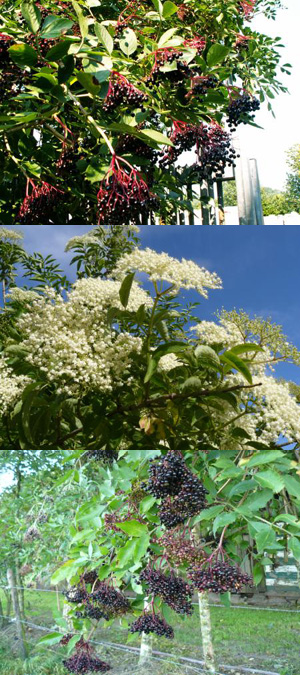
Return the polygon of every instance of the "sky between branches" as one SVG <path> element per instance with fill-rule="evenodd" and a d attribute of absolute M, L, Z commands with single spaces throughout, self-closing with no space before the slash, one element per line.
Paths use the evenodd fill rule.
<path fill-rule="evenodd" d="M 269 20 L 259 15 L 249 23 L 250 27 L 273 37 L 280 36 L 285 49 L 280 50 L 283 57 L 282 63 L 291 63 L 293 67 L 291 76 L 284 76 L 280 74 L 279 78 L 289 90 L 290 94 L 280 94 L 274 99 L 273 108 L 276 118 L 267 110 L 267 106 L 263 105 L 256 115 L 255 122 L 264 128 L 262 130 L 248 126 L 241 125 L 240 132 L 241 150 L 245 156 L 257 158 L 260 177 L 262 186 L 282 189 L 284 185 L 286 174 L 288 170 L 285 153 L 287 149 L 296 143 L 300 144 L 299 119 L 300 95 L 299 83 L 300 79 L 300 44 L 299 37 L 300 15 L 300 5 L 299 0 L 282 0 L 286 9 L 279 10 L 275 21 Z"/>
<path fill-rule="evenodd" d="M 223 290 L 214 290 L 209 293 L 209 299 L 205 300 L 193 291 L 184 291 L 185 300 L 202 302 L 196 313 L 201 319 L 214 320 L 214 312 L 223 307 L 227 310 L 235 308 L 243 309 L 251 315 L 256 314 L 266 319 L 269 315 L 275 323 L 281 324 L 287 337 L 300 349 L 300 313 L 299 300 L 300 272 L 298 251 L 300 246 L 300 228 L 283 227 L 255 228 L 209 228 L 182 226 L 141 226 L 142 247 L 148 246 L 159 252 L 164 251 L 177 258 L 185 257 L 208 269 L 217 273 L 223 281 Z M 59 226 L 20 226 L 16 228 L 24 233 L 24 245 L 28 252 L 38 251 L 45 255 L 50 253 L 56 258 L 71 280 L 75 281 L 75 269 L 69 267 L 71 253 L 65 254 L 64 249 L 67 242 L 73 236 L 85 233 L 92 229 L 88 226 Z M 300 384 L 300 368 L 287 364 L 278 365 L 277 374 Z"/>

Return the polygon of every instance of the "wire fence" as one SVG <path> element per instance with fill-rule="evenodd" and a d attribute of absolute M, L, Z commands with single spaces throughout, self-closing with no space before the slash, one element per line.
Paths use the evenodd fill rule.
<path fill-rule="evenodd" d="M 203 669 L 205 663 L 199 659 L 153 650 L 153 659 L 159 661 L 172 664 L 174 667 L 179 665 L 184 669 L 180 672 L 193 672 L 201 674 L 205 672 Z M 216 675 L 228 675 L 228 671 L 232 673 L 255 675 L 280 675 L 277 672 L 258 668 L 252 668 L 240 665 L 231 665 L 220 663 L 218 667 L 224 670 Z M 42 619 L 49 620 L 48 626 L 22 618 L 21 623 L 30 630 L 41 632 L 48 633 L 54 630 L 62 630 L 53 626 L 53 619 L 50 602 L 49 610 L 42 609 L 40 613 L 47 612 L 44 616 L 39 615 Z M 0 589 L 9 592 L 12 588 L 18 591 L 24 591 L 25 593 L 48 594 L 64 597 L 65 591 L 58 588 L 53 589 L 47 588 L 38 588 L 15 585 L 11 587 L 5 584 L 1 584 Z M 130 653 L 137 658 L 140 651 L 138 647 L 130 646 L 104 640 L 90 640 L 93 644 L 103 648 Z M 231 605 L 230 609 L 249 610 L 260 612 L 282 612 L 294 614 L 300 614 L 300 610 L 271 607 L 266 607 L 243 605 Z M 16 619 L 0 613 L 0 618 L 6 620 L 6 626 L 11 626 L 16 624 Z M 226 610 L 229 608 L 219 603 L 210 602 L 210 606 Z M 54 649 L 50 650 L 57 655 L 59 653 Z M 49 645 L 42 645 L 47 649 L 49 649 Z M 123 675 L 123 673 L 118 671 L 118 675 Z M 136 673 L 140 672 L 134 667 Z M 192 603 L 196 606 L 199 603 Z M 36 647 L 36 643 L 31 643 Z"/>

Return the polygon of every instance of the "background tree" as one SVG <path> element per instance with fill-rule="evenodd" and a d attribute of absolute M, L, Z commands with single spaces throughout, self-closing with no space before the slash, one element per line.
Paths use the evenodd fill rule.
<path fill-rule="evenodd" d="M 287 153 L 288 160 L 287 160 L 290 171 L 287 176 L 286 191 L 287 199 L 291 209 L 295 211 L 300 212 L 300 145 L 296 143 Z"/>

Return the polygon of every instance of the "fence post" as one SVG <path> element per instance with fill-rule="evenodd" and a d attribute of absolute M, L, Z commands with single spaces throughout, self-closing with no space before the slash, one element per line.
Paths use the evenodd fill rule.
<path fill-rule="evenodd" d="M 138 664 L 140 666 L 144 666 L 150 662 L 152 657 L 153 649 L 153 634 L 147 634 L 143 632 L 141 637 L 140 650 L 140 654 Z M 150 604 L 146 597 L 144 604 L 145 611 L 149 608 Z"/>
<path fill-rule="evenodd" d="M 15 576 L 13 569 L 9 568 L 7 571 L 7 575 L 8 583 L 11 593 L 13 607 L 16 623 L 17 634 L 19 639 L 21 655 L 25 660 L 27 657 L 27 649 L 25 641 L 25 633 L 23 624 L 22 624 L 20 608 L 18 595 L 16 587 Z"/>
<path fill-rule="evenodd" d="M 200 624 L 202 639 L 203 654 L 206 668 L 207 672 L 211 675 L 216 675 L 216 670 L 214 657 L 214 653 L 212 641 L 212 631 L 211 626 L 210 611 L 208 599 L 208 591 L 198 592 L 199 604 L 199 610 Z"/>
<path fill-rule="evenodd" d="M 260 184 L 257 164 L 257 160 L 253 158 L 249 159 L 250 175 L 251 179 L 253 196 L 255 213 L 256 219 L 256 225 L 263 225 L 264 221 L 262 205 L 261 197 Z"/>

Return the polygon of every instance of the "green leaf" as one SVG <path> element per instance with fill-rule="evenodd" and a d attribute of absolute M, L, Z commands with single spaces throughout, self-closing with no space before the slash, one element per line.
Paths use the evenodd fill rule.
<path fill-rule="evenodd" d="M 271 548 L 276 544 L 276 537 L 275 533 L 271 527 L 271 526 L 265 524 L 255 536 L 257 547 L 258 553 L 263 553 L 266 549 Z"/>
<path fill-rule="evenodd" d="M 200 514 L 196 517 L 198 523 L 199 522 L 203 520 L 212 520 L 223 511 L 224 507 L 221 505 L 215 505 L 217 506 L 212 506 L 202 510 Z"/>
<path fill-rule="evenodd" d="M 131 289 L 135 274 L 136 273 L 129 273 L 124 279 L 122 283 L 119 291 L 119 295 L 122 305 L 126 308 L 128 304 Z"/>
<path fill-rule="evenodd" d="M 46 17 L 46 18 L 42 26 L 40 33 L 41 37 L 45 39 L 60 37 L 62 33 L 64 33 L 71 29 L 73 25 L 73 21 L 55 16 L 54 15 L 50 15 Z"/>
<path fill-rule="evenodd" d="M 177 29 L 178 28 L 170 28 L 163 34 L 159 40 L 158 44 L 158 48 L 163 47 L 161 46 L 166 46 L 166 43 L 168 43 L 169 39 L 176 33 Z"/>
<path fill-rule="evenodd" d="M 296 497 L 300 498 L 300 480 L 295 478 L 295 477 L 289 475 L 285 475 L 287 476 L 284 476 L 284 480 L 285 486 L 289 494 L 295 497 Z"/>
<path fill-rule="evenodd" d="M 52 47 L 46 54 L 46 60 L 55 62 L 60 60 L 65 56 L 66 56 L 72 43 L 70 40 L 65 40 L 61 41 Z"/>
<path fill-rule="evenodd" d="M 127 534 L 134 537 L 139 537 L 148 532 L 147 527 L 147 526 L 135 520 L 131 520 L 133 521 L 122 522 L 120 523 L 116 523 L 117 527 L 118 527 Z"/>
<path fill-rule="evenodd" d="M 21 2 L 21 11 L 24 18 L 32 33 L 37 33 L 39 29 L 41 21 L 41 13 L 38 7 L 32 2 Z"/>
<path fill-rule="evenodd" d="M 200 365 L 205 368 L 220 369 L 220 360 L 218 356 L 214 350 L 210 347 L 205 345 L 198 345 L 194 352 L 196 358 Z"/>
<path fill-rule="evenodd" d="M 237 515 L 237 514 L 232 512 L 230 513 L 222 513 L 216 517 L 216 518 L 213 524 L 213 533 L 215 536 L 216 532 L 220 529 L 222 529 L 226 526 L 236 521 Z"/>
<path fill-rule="evenodd" d="M 81 71 L 76 71 L 76 77 L 77 79 L 84 88 L 87 91 L 93 96 L 97 95 L 99 91 L 100 87 L 100 85 L 96 85 L 94 81 L 94 77 L 90 73 L 86 73 Z"/>
<path fill-rule="evenodd" d="M 63 634 L 58 632 L 52 632 L 43 637 L 38 640 L 37 645 L 37 646 L 41 645 L 41 646 L 45 645 L 49 645 L 49 646 L 57 644 L 62 640 Z"/>
<path fill-rule="evenodd" d="M 207 63 L 209 67 L 215 66 L 217 64 L 223 61 L 225 57 L 229 54 L 230 50 L 230 48 L 226 47 L 223 45 L 217 43 L 212 45 L 209 50 L 207 56 Z"/>
<path fill-rule="evenodd" d="M 253 568 L 253 578 L 255 585 L 258 585 L 264 578 L 264 567 L 260 564 L 256 563 Z"/>
<path fill-rule="evenodd" d="M 72 652 L 74 648 L 74 647 L 81 638 L 83 636 L 79 635 L 74 635 L 70 640 L 67 645 L 67 655 L 70 655 Z"/>
<path fill-rule="evenodd" d="M 75 65 L 75 61 L 73 56 L 71 55 L 67 55 L 63 60 L 63 65 L 59 66 L 57 75 L 58 77 L 58 82 L 61 84 L 65 83 L 69 79 L 73 72 Z"/>
<path fill-rule="evenodd" d="M 82 10 L 79 4 L 74 0 L 72 0 L 72 4 L 77 15 L 80 29 L 81 35 L 83 39 L 86 38 L 89 32 L 88 21 L 86 16 L 84 15 Z"/>
<path fill-rule="evenodd" d="M 237 345 L 233 347 L 231 347 L 230 351 L 236 354 L 246 353 L 252 351 L 259 352 L 263 351 L 261 347 L 259 345 L 251 343 L 247 343 L 245 344 Z"/>
<path fill-rule="evenodd" d="M 51 578 L 51 584 L 55 585 L 61 581 L 68 578 L 73 570 L 75 570 L 75 560 L 70 560 L 65 563 L 57 570 L 54 573 Z"/>
<path fill-rule="evenodd" d="M 167 0 L 163 5 L 163 10 L 162 12 L 163 18 L 167 19 L 175 13 L 177 12 L 178 8 L 171 0 Z"/>
<path fill-rule="evenodd" d="M 14 62 L 17 65 L 21 67 L 28 66 L 32 67 L 36 65 L 38 60 L 37 52 L 30 46 L 26 44 L 14 44 L 8 50 L 11 57 Z"/>
<path fill-rule="evenodd" d="M 229 364 L 233 368 L 240 372 L 251 385 L 252 383 L 252 377 L 250 372 L 247 366 L 244 361 L 237 356 L 231 350 L 223 353 L 220 357 L 221 361 Z"/>
<path fill-rule="evenodd" d="M 113 50 L 114 44 L 113 39 L 107 29 L 101 24 L 97 23 L 96 22 L 94 27 L 96 35 L 105 48 L 108 53 L 111 54 Z"/>
<path fill-rule="evenodd" d="M 265 507 L 268 502 L 272 499 L 273 495 L 272 490 L 266 489 L 260 491 L 252 493 L 245 501 L 242 508 L 250 509 L 252 511 L 257 511 Z"/>
<path fill-rule="evenodd" d="M 122 39 L 119 41 L 120 47 L 123 52 L 126 56 L 129 56 L 135 52 L 138 44 L 135 32 L 130 28 L 126 28 L 123 33 Z"/>
<path fill-rule="evenodd" d="M 300 539 L 296 537 L 291 537 L 288 541 L 288 547 L 292 554 L 294 558 L 298 561 L 300 561 Z"/>
<path fill-rule="evenodd" d="M 248 461 L 245 460 L 239 463 L 241 464 L 246 462 L 248 467 L 252 467 L 259 466 L 263 464 L 273 463 L 275 461 L 283 457 L 284 453 L 278 450 L 269 450 L 271 451 L 259 452 L 254 454 Z"/>
<path fill-rule="evenodd" d="M 149 546 L 150 542 L 150 538 L 149 534 L 144 534 L 136 540 L 136 546 L 134 554 L 134 560 L 135 564 L 139 562 L 145 555 Z"/>
<path fill-rule="evenodd" d="M 165 144 L 163 145 L 173 146 L 173 142 L 166 136 L 160 132 L 157 131 L 153 129 L 146 129 L 140 131 L 140 134 L 154 141 L 159 144 Z"/>
<path fill-rule="evenodd" d="M 226 591 L 228 592 L 220 593 L 220 600 L 223 605 L 228 608 L 231 607 L 231 595 L 230 591 Z"/>
<path fill-rule="evenodd" d="M 195 376 L 191 376 L 184 381 L 181 388 L 183 392 L 187 390 L 194 391 L 203 389 L 203 383 L 201 379 Z"/>
<path fill-rule="evenodd" d="M 140 510 L 143 514 L 148 512 L 156 502 L 156 498 L 149 495 L 142 500 L 139 505 Z"/>
<path fill-rule="evenodd" d="M 266 487 L 271 489 L 274 493 L 278 493 L 283 489 L 284 485 L 284 480 L 280 474 L 273 470 L 270 469 L 265 471 L 259 472 L 255 475 L 255 479 L 262 487 Z"/>
<path fill-rule="evenodd" d="M 122 567 L 126 566 L 128 562 L 133 560 L 136 547 L 136 541 L 137 540 L 134 539 L 127 541 L 125 545 L 119 549 L 116 558 Z"/>

